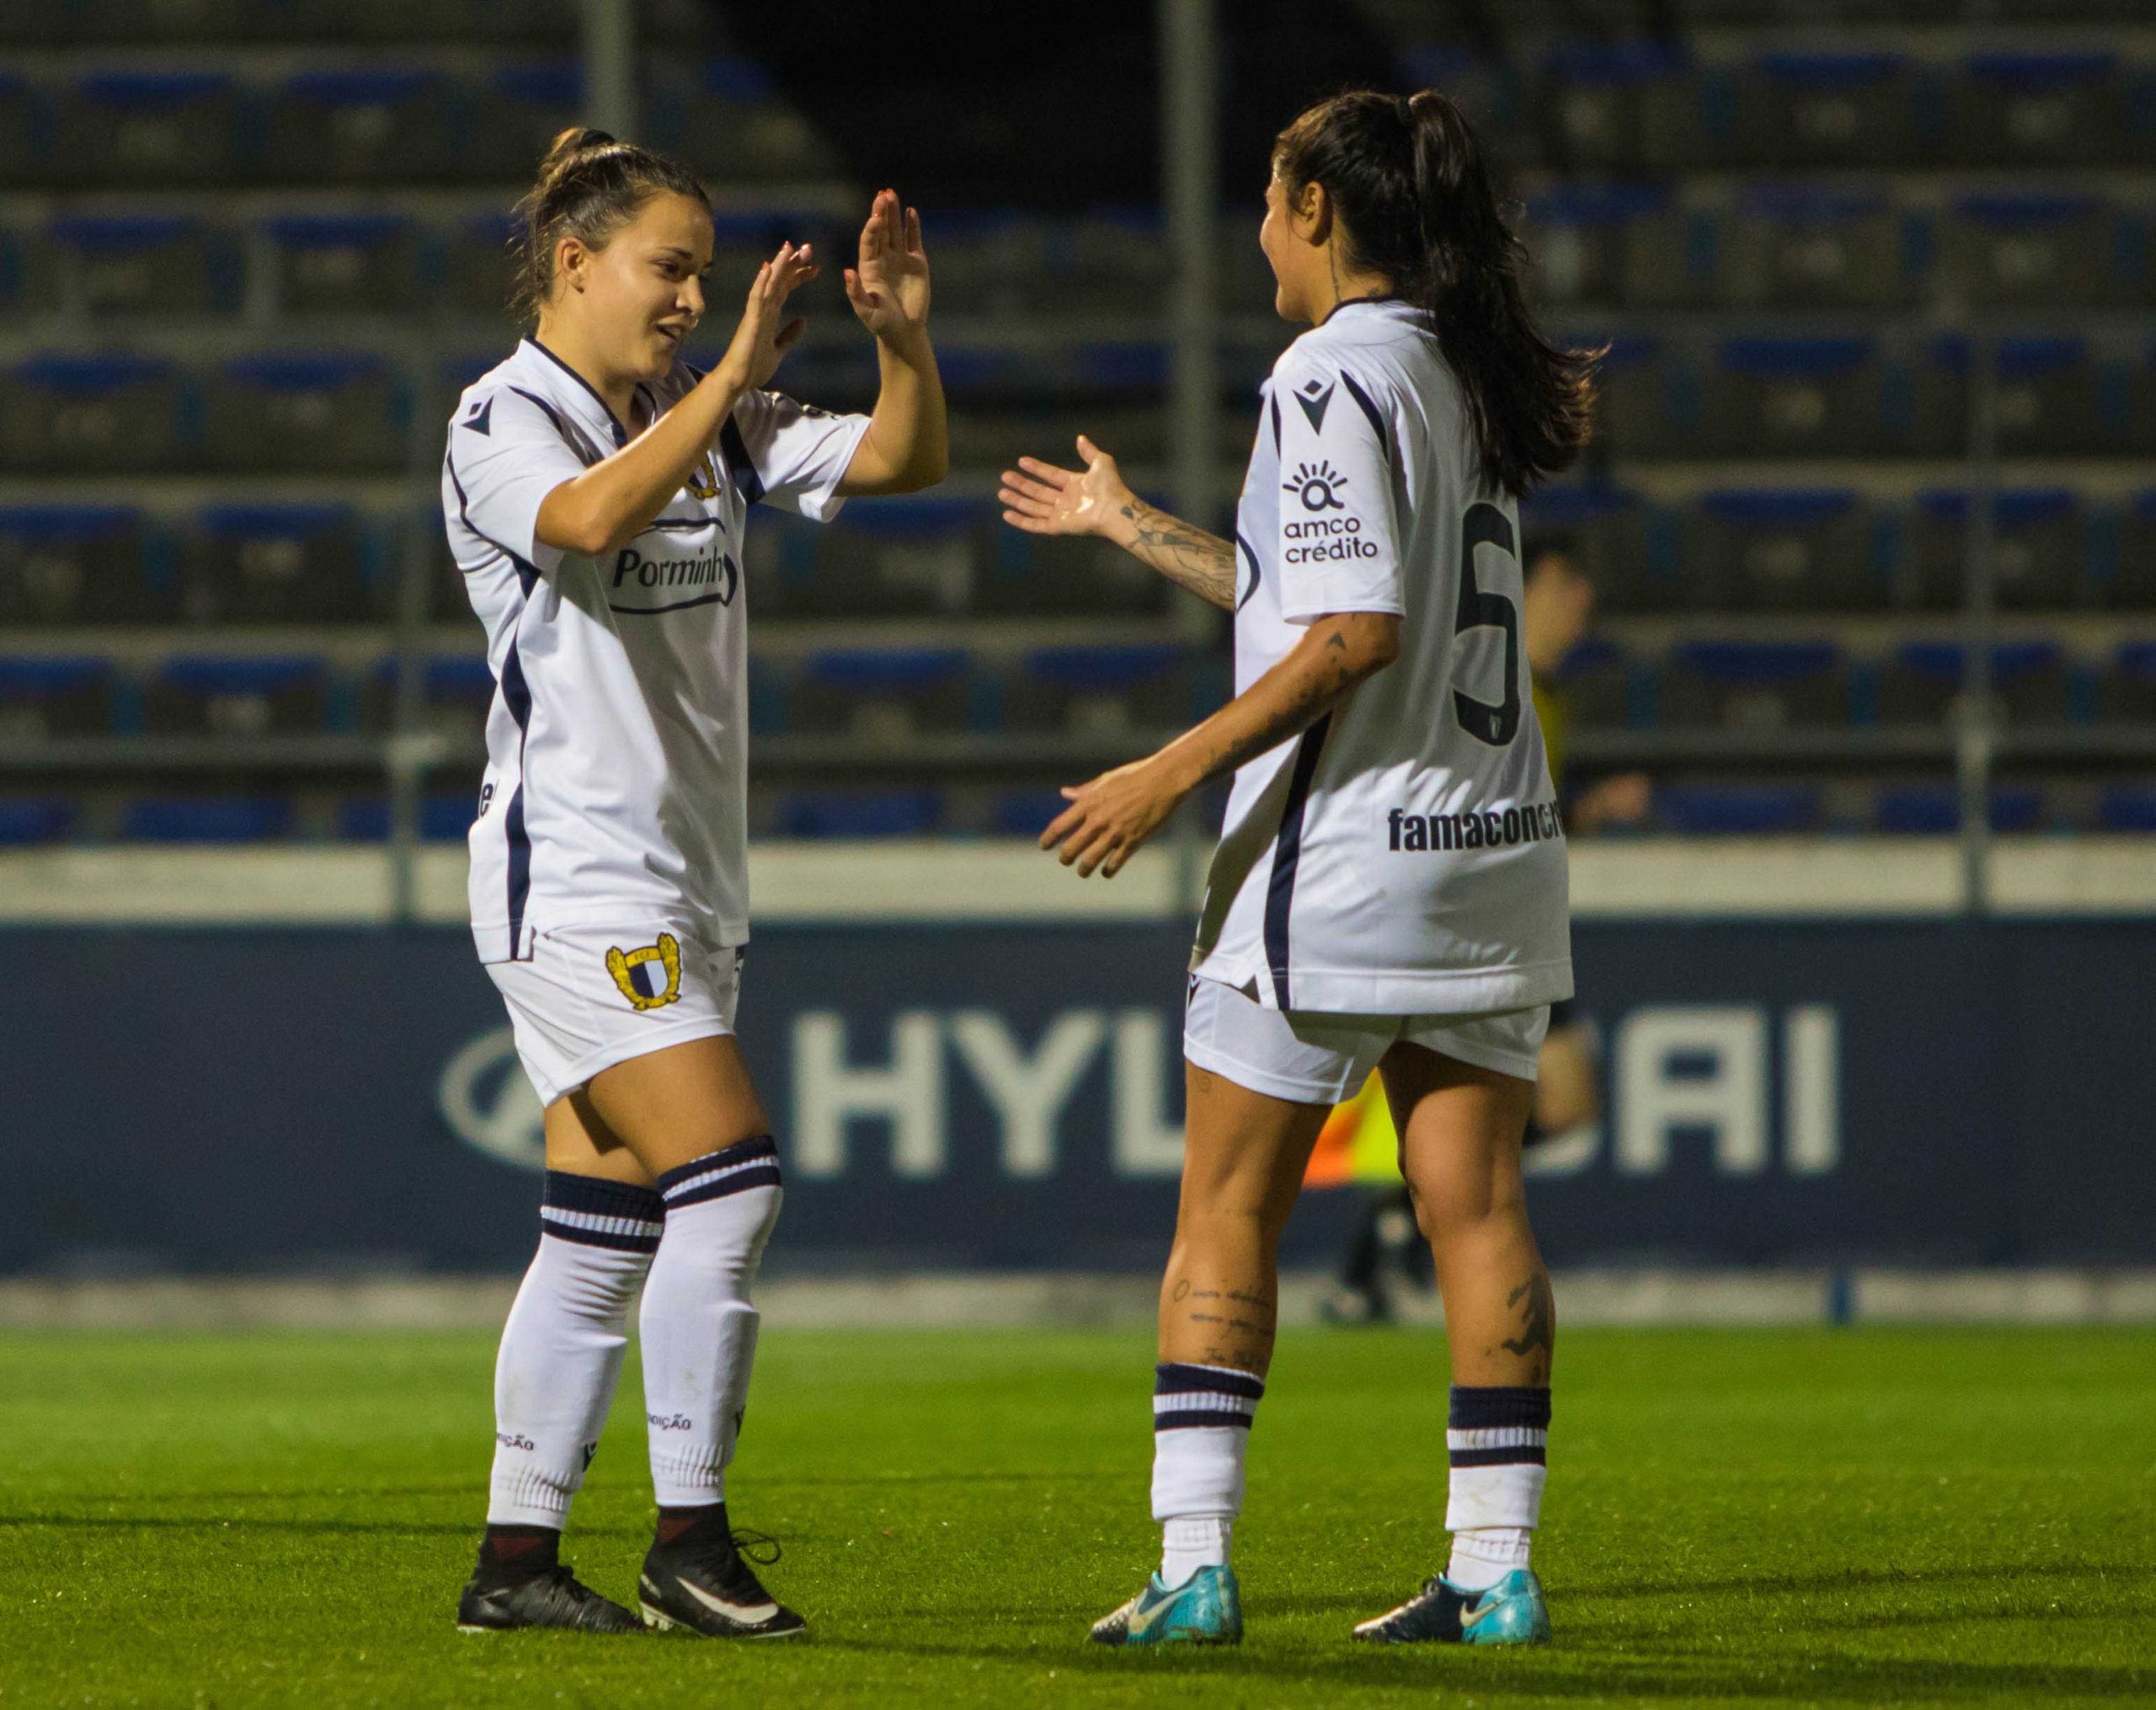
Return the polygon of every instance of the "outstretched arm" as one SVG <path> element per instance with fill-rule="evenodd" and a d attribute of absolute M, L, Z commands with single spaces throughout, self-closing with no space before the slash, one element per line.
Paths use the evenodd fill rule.
<path fill-rule="evenodd" d="M 1113 877 L 1192 789 L 1305 731 L 1352 690 L 1398 657 L 1400 619 L 1390 613 L 1348 612 L 1321 617 L 1309 626 L 1294 648 L 1241 694 L 1155 755 L 1061 792 L 1072 804 L 1042 833 L 1041 847 L 1059 850 L 1059 860 L 1086 876 Z"/>
<path fill-rule="evenodd" d="M 846 287 L 857 318 L 876 336 L 880 373 L 879 393 L 868 427 L 840 482 L 838 492 L 845 496 L 899 494 L 919 490 L 941 481 L 948 468 L 947 421 L 944 396 L 927 329 L 929 277 L 917 209 L 903 208 L 895 192 L 887 189 L 877 195 L 860 239 L 858 267 L 845 270 Z"/>
<path fill-rule="evenodd" d="M 1086 467 L 1081 473 L 1022 457 L 1018 469 L 1003 471 L 999 494 L 1006 523 L 1034 534 L 1093 534 L 1118 545 L 1177 585 L 1225 611 L 1235 608 L 1236 575 L 1234 545 L 1160 510 L 1135 495 L 1122 480 L 1113 458 L 1080 435 L 1075 444 Z"/>

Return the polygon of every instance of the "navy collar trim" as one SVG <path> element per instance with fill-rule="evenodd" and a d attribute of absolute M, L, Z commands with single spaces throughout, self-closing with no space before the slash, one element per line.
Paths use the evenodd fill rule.
<path fill-rule="evenodd" d="M 603 414 L 613 430 L 617 447 L 626 443 L 629 436 L 627 429 L 606 401 L 587 379 L 533 336 L 526 336 L 522 341 L 553 363 L 584 390 Z"/>
<path fill-rule="evenodd" d="M 1406 299 L 1396 295 L 1385 294 L 1343 298 L 1337 302 L 1318 325 L 1322 327 L 1343 309 L 1359 305 L 1409 307 Z"/>

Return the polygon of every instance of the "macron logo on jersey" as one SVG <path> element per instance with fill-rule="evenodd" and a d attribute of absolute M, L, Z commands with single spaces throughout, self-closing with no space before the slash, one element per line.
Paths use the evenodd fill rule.
<path fill-rule="evenodd" d="M 493 398 L 489 397 L 477 406 L 470 415 L 459 425 L 483 436 L 491 436 L 490 422 Z"/>
<path fill-rule="evenodd" d="M 1298 389 L 1294 394 L 1314 432 L 1321 431 L 1323 419 L 1334 390 L 1335 382 L 1320 382 L 1314 378 Z"/>

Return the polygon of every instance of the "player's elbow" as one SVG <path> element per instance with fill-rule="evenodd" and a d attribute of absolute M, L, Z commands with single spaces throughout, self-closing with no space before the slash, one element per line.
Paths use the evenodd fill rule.
<path fill-rule="evenodd" d="M 1400 618 L 1390 613 L 1354 613 L 1340 619 L 1353 671 L 1359 679 L 1374 676 L 1396 662 L 1401 652 Z"/>
<path fill-rule="evenodd" d="M 600 506 L 557 492 L 543 503 L 537 521 L 537 535 L 542 542 L 560 550 L 584 556 L 602 556 L 613 549 L 622 530 L 619 520 L 606 516 Z"/>

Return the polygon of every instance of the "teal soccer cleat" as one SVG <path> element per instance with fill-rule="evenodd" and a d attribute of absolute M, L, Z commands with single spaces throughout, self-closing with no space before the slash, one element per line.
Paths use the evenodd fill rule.
<path fill-rule="evenodd" d="M 1389 1613 L 1358 1625 L 1353 1632 L 1358 1640 L 1390 1643 L 1446 1643 L 1480 1645 L 1518 1645 L 1548 1643 L 1552 1633 L 1540 1581 L 1530 1569 L 1518 1568 L 1493 1586 L 1479 1593 L 1465 1591 L 1439 1576 L 1428 1580 L 1420 1593 Z"/>
<path fill-rule="evenodd" d="M 1170 1590 L 1155 1574 L 1138 1595 L 1091 1627 L 1091 1641 L 1113 1646 L 1170 1644 L 1222 1645 L 1240 1643 L 1243 1634 L 1238 1585 L 1232 1568 L 1220 1565 L 1199 1568 L 1184 1584 Z"/>

